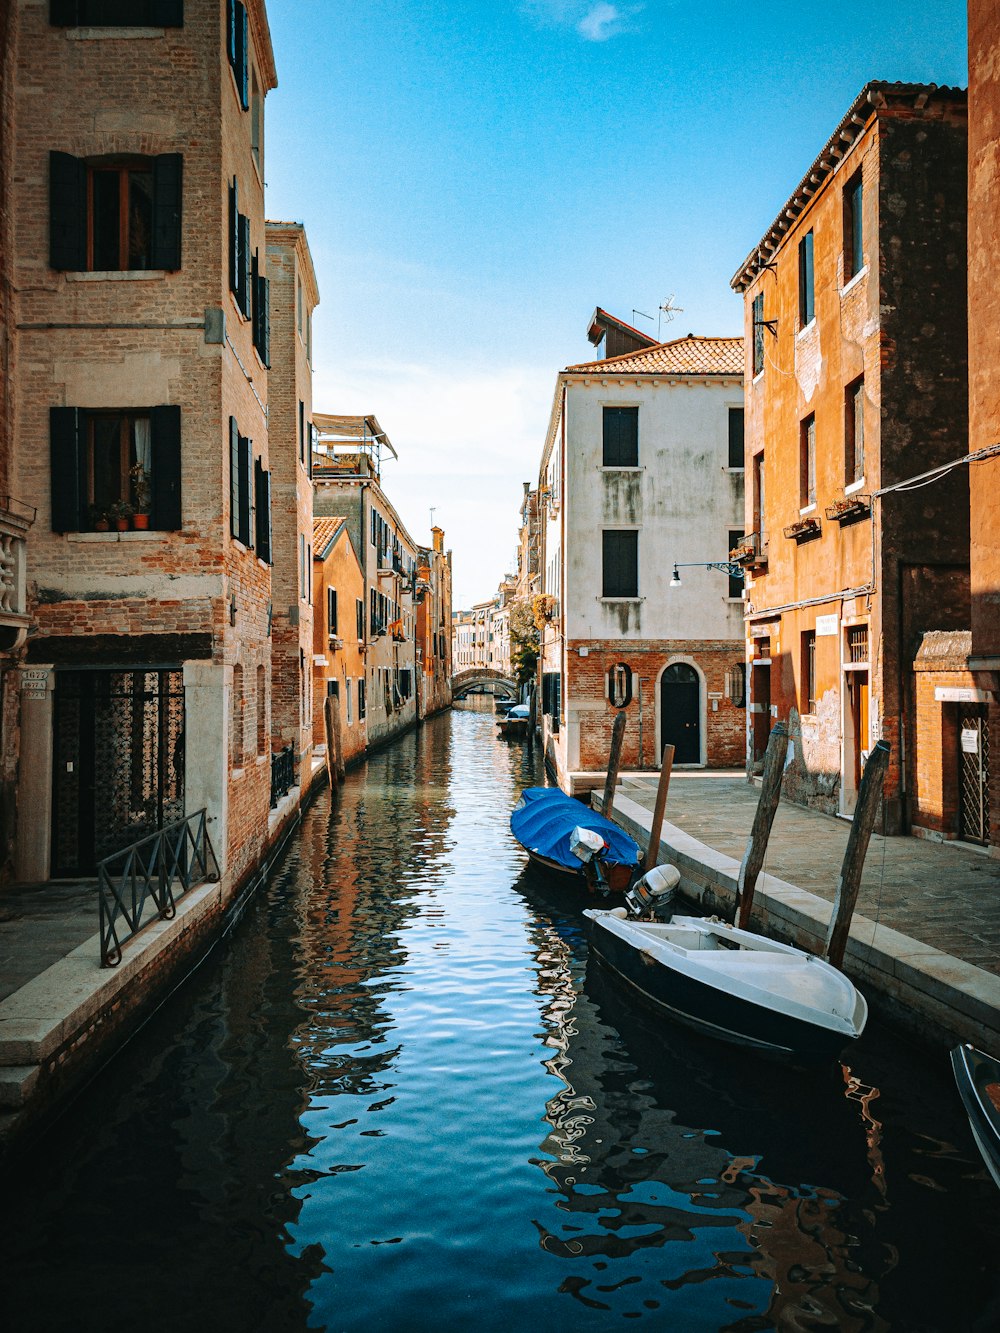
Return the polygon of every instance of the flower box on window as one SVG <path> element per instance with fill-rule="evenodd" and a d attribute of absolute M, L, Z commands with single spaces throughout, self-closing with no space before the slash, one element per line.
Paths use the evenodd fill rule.
<path fill-rule="evenodd" d="M 858 494 L 844 497 L 825 509 L 825 513 L 827 518 L 844 526 L 869 516 L 871 512 L 871 499 L 869 495 Z"/>
<path fill-rule="evenodd" d="M 821 536 L 821 523 L 819 519 L 814 517 L 806 517 L 784 528 L 783 533 L 786 538 L 793 540 L 799 545 Z"/>

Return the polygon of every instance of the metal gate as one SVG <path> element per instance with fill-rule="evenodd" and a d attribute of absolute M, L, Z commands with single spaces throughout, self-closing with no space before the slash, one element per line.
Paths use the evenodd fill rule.
<path fill-rule="evenodd" d="M 176 669 L 57 671 L 54 695 L 54 745 L 52 873 L 55 878 L 94 874 L 98 861 L 184 816 L 184 699 L 182 670 Z"/>
<path fill-rule="evenodd" d="M 959 777 L 960 799 L 960 835 L 962 839 L 988 845 L 990 835 L 989 812 L 989 728 L 986 707 L 966 707 L 960 713 L 960 766 Z"/>

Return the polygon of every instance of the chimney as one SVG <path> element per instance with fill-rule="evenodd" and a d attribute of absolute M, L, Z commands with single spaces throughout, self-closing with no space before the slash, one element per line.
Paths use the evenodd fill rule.
<path fill-rule="evenodd" d="M 433 548 L 436 553 L 444 554 L 444 530 L 436 525 L 431 528 L 433 543 Z"/>

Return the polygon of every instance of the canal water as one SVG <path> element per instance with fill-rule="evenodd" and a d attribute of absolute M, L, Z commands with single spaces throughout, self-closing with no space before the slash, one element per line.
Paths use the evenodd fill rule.
<path fill-rule="evenodd" d="M 577 903 L 529 869 L 507 826 L 518 789 L 542 780 L 536 752 L 498 738 L 486 700 L 440 717 L 371 759 L 310 809 L 280 870 L 234 931 L 0 1186 L 0 1325 L 14 1331 L 153 1331 L 434 1330 L 604 1330 L 626 1321 L 667 1330 L 992 1330 L 1000 1321 L 1000 1197 L 979 1163 L 943 1057 L 910 1047 L 873 1024 L 846 1066 L 803 1076 L 644 1016 L 589 957 Z"/>

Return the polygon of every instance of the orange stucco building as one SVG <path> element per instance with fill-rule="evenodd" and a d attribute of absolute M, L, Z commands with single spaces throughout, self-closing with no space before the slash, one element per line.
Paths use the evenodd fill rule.
<path fill-rule="evenodd" d="M 970 0 L 969 16 L 969 448 L 972 452 L 994 448 L 1000 443 L 1000 273 L 996 253 L 996 227 L 1000 209 L 1000 1 Z M 981 794 L 983 841 L 1000 854 L 1000 765 L 990 765 L 989 734 L 1000 735 L 1000 482 L 1000 453 L 970 465 L 971 569 L 971 665 L 975 670 L 976 692 L 966 711 L 967 731 L 978 734 L 978 750 L 967 749 L 962 754 L 963 777 L 971 794 Z"/>
<path fill-rule="evenodd" d="M 865 756 L 879 737 L 893 747 L 884 808 L 886 831 L 953 836 L 957 825 L 953 774 L 941 758 L 958 739 L 957 722 L 945 718 L 938 690 L 963 690 L 974 684 L 951 636 L 969 629 L 967 474 L 963 467 L 910 490 L 911 481 L 966 454 L 966 98 L 962 90 L 874 82 L 863 89 L 772 225 L 731 281 L 745 299 L 746 391 L 746 532 L 736 557 L 746 570 L 748 662 L 748 760 L 758 766 L 773 722 L 787 720 L 793 742 L 785 789 L 792 798 L 830 813 L 852 814 Z"/>
<path fill-rule="evenodd" d="M 313 741 L 318 747 L 326 744 L 324 701 L 331 694 L 339 701 L 344 762 L 348 763 L 364 754 L 368 741 L 364 643 L 365 637 L 365 597 L 363 573 L 348 530 L 347 520 L 342 517 L 323 517 L 313 520 L 313 708 Z"/>

